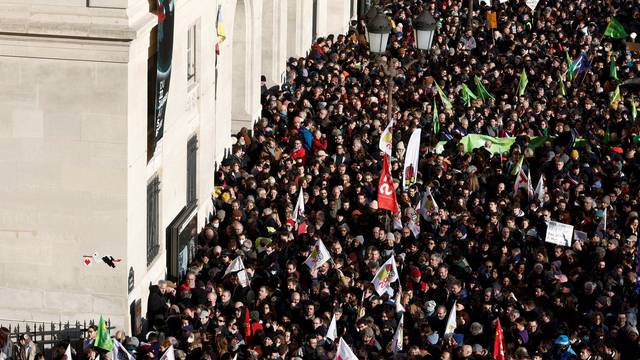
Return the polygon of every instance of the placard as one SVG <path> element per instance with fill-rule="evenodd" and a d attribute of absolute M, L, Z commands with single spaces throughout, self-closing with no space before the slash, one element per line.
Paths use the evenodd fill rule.
<path fill-rule="evenodd" d="M 554 221 L 550 221 L 548 225 L 545 240 L 545 242 L 556 244 L 561 246 L 565 246 L 570 247 L 572 242 L 573 232 L 574 226 Z"/>
<path fill-rule="evenodd" d="M 496 12 L 487 12 L 487 16 L 486 14 L 489 29 L 497 29 L 497 19 Z"/>

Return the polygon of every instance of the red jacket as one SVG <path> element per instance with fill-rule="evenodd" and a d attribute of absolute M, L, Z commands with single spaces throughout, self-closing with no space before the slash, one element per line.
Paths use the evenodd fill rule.
<path fill-rule="evenodd" d="M 303 146 L 300 149 L 296 151 L 297 150 L 292 151 L 291 156 L 293 160 L 297 162 L 298 159 L 302 159 L 302 163 L 305 164 L 306 164 L 306 151 Z"/>

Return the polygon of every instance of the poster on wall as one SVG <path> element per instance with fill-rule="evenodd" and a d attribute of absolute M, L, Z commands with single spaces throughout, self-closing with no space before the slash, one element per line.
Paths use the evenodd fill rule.
<path fill-rule="evenodd" d="M 168 97 L 171 71 L 173 44 L 174 16 L 174 0 L 157 0 L 158 4 L 157 61 L 157 66 L 155 114 L 155 139 L 156 143 L 163 137 L 164 121 Z"/>

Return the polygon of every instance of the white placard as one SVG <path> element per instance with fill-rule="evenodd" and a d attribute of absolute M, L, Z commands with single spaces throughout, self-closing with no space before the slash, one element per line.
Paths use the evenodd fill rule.
<path fill-rule="evenodd" d="M 540 0 L 526 0 L 526 5 L 531 8 L 532 12 L 533 11 L 535 10 L 537 5 L 539 1 Z"/>
<path fill-rule="evenodd" d="M 574 226 L 554 221 L 550 221 L 548 225 L 545 240 L 545 242 L 556 244 L 562 246 L 570 247 L 572 242 L 573 232 Z"/>

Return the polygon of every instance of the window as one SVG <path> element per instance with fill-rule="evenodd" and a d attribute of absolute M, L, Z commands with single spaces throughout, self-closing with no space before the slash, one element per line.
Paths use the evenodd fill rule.
<path fill-rule="evenodd" d="M 187 180 L 186 184 L 187 194 L 186 201 L 187 205 L 188 205 L 197 200 L 197 154 L 198 144 L 197 135 L 192 136 L 187 144 Z"/>
<path fill-rule="evenodd" d="M 150 265 L 157 256 L 159 252 L 159 200 L 160 184 L 159 179 L 156 175 L 147 186 L 147 265 Z"/>
<path fill-rule="evenodd" d="M 196 23 L 189 28 L 187 35 L 188 36 L 187 43 L 187 80 L 189 85 L 196 82 L 196 78 L 197 44 L 197 35 L 196 33 L 197 27 Z"/>

